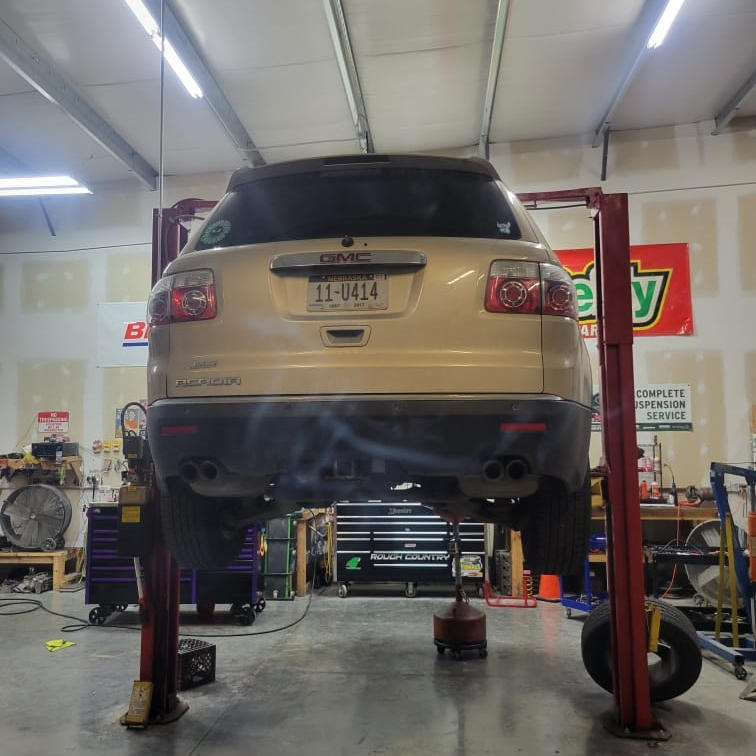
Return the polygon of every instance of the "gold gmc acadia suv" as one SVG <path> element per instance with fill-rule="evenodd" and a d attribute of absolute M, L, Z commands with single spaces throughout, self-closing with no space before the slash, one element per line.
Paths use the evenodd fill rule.
<path fill-rule="evenodd" d="M 165 536 L 180 565 L 198 568 L 221 568 L 237 557 L 248 525 L 305 507 L 324 506 L 339 500 L 420 501 L 440 513 L 498 522 L 522 531 L 526 564 L 536 572 L 563 574 L 578 571 L 585 557 L 590 515 L 589 442 L 592 373 L 577 321 L 576 296 L 572 281 L 523 207 L 486 160 L 416 155 L 361 155 L 310 159 L 236 171 L 227 193 L 154 287 L 149 300 L 148 431 L 160 488 Z"/>

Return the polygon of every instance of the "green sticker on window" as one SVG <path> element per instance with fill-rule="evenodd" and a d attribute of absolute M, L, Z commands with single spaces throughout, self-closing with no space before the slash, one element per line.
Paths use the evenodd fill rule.
<path fill-rule="evenodd" d="M 224 239 L 229 233 L 231 229 L 231 222 L 225 219 L 221 219 L 213 222 L 208 226 L 204 230 L 200 237 L 200 241 L 204 244 L 211 245 L 215 245 Z"/>

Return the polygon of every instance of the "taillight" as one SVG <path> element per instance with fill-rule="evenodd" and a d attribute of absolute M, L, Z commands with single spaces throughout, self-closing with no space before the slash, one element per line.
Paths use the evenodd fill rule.
<path fill-rule="evenodd" d="M 153 289 L 148 302 L 148 319 L 151 327 L 172 322 L 183 322 L 215 318 L 217 312 L 213 272 L 209 270 L 197 270 L 173 274 L 160 279 Z"/>
<path fill-rule="evenodd" d="M 487 310 L 493 312 L 526 313 L 540 313 L 540 280 L 538 264 L 532 262 L 499 260 L 492 263 L 489 273 L 485 305 Z"/>
<path fill-rule="evenodd" d="M 577 299 L 576 290 L 572 279 L 567 271 L 558 265 L 547 263 L 540 263 L 542 285 L 542 314 L 569 317 L 578 320 Z"/>
<path fill-rule="evenodd" d="M 576 291 L 572 280 L 567 272 L 557 264 L 522 261 L 498 260 L 491 263 L 485 298 L 485 307 L 487 311 L 500 313 L 557 315 L 577 319 Z"/>

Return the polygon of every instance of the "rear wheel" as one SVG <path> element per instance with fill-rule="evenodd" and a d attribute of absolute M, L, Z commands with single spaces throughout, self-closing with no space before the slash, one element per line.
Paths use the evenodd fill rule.
<path fill-rule="evenodd" d="M 532 572 L 542 574 L 568 575 L 581 573 L 587 553 L 590 530 L 591 500 L 590 475 L 586 474 L 583 485 L 574 493 L 567 493 L 560 482 L 551 478 L 544 478 L 536 495 L 522 499 L 524 521 L 522 527 L 523 552 L 527 566 Z"/>
<path fill-rule="evenodd" d="M 195 569 L 223 569 L 238 556 L 244 541 L 247 529 L 234 526 L 238 504 L 234 499 L 216 499 L 199 496 L 184 486 L 178 486 L 161 498 L 160 506 L 163 529 L 166 542 L 177 562 L 183 567 Z"/>

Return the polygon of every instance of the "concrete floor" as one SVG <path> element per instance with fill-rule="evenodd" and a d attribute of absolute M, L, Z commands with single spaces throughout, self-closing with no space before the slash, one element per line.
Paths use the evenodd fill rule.
<path fill-rule="evenodd" d="M 423 597 L 422 585 L 418 599 L 404 599 L 400 589 L 354 593 L 342 601 L 332 589 L 314 597 L 308 617 L 291 630 L 257 637 L 217 639 L 217 682 L 182 693 L 191 710 L 176 724 L 129 732 L 119 725 L 138 666 L 139 632 L 90 628 L 66 637 L 59 629 L 65 621 L 40 611 L 21 616 L 0 618 L 0 752 L 3 756 L 80 755 L 222 756 L 253 753 L 275 756 L 449 755 L 480 756 L 487 754 L 645 754 L 650 746 L 645 742 L 618 740 L 604 731 L 597 717 L 612 706 L 612 698 L 589 679 L 579 658 L 580 619 L 566 619 L 560 606 L 542 603 L 534 610 L 488 610 L 489 658 L 457 662 L 437 655 L 432 642 L 432 612 L 446 600 L 443 596 Z M 670 754 L 753 754 L 756 747 L 756 703 L 737 698 L 744 685 L 723 665 L 708 659 L 696 687 L 680 698 L 657 707 L 656 712 L 673 737 L 654 751 Z M 303 600 L 271 603 L 250 630 L 272 629 L 300 615 L 306 604 Z M 83 594 L 47 593 L 40 597 L 51 609 L 84 617 Z M 240 628 L 221 615 L 212 626 L 200 625 L 191 611 L 183 615 L 185 632 L 240 632 Z M 43 642 L 60 636 L 76 641 L 76 646 L 50 654 Z M 134 624 L 137 614 L 131 610 L 118 621 Z"/>

